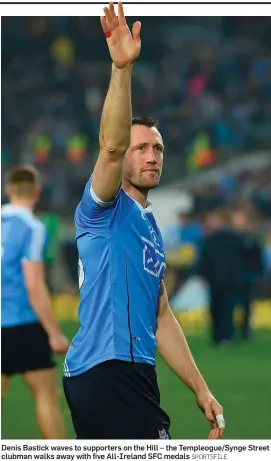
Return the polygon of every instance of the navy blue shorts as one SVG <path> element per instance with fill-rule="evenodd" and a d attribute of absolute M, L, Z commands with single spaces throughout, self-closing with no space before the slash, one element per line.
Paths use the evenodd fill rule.
<path fill-rule="evenodd" d="M 29 371 L 33 371 L 52 368 L 55 366 L 53 355 L 49 343 L 48 336 L 40 323 L 33 323 L 12 327 L 1 327 L 1 373 L 6 375 L 23 374 Z"/>
<path fill-rule="evenodd" d="M 102 363 L 77 376 L 63 378 L 63 383 L 66 399 L 69 406 L 77 439 L 157 439 L 170 438 L 169 432 L 170 420 L 168 416 L 160 407 L 160 396 L 155 368 L 151 365 L 114 360 L 110 360 Z"/>

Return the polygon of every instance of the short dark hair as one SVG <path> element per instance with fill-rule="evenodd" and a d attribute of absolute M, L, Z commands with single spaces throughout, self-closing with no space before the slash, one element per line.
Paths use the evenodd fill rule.
<path fill-rule="evenodd" d="M 19 166 L 12 169 L 9 175 L 8 179 L 8 183 L 11 188 L 11 193 L 17 196 L 28 197 L 32 197 L 36 189 L 40 184 L 40 176 L 38 171 L 33 166 L 29 165 L 25 165 L 23 166 Z"/>
<path fill-rule="evenodd" d="M 158 121 L 153 118 L 149 116 L 136 116 L 132 118 L 132 125 L 142 125 L 146 126 L 150 128 L 154 127 L 158 129 Z"/>

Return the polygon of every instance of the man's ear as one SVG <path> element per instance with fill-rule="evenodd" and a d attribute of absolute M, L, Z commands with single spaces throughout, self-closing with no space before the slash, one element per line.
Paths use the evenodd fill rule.
<path fill-rule="evenodd" d="M 11 195 L 11 189 L 10 185 L 7 185 L 5 188 L 5 193 L 9 198 Z"/>

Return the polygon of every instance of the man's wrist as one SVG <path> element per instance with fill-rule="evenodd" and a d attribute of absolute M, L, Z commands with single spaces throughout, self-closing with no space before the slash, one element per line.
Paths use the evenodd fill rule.
<path fill-rule="evenodd" d="M 202 381 L 196 383 L 193 390 L 196 396 L 197 396 L 202 393 L 207 393 L 205 392 L 211 393 L 208 387 L 208 386 L 204 380 L 200 380 Z"/>
<path fill-rule="evenodd" d="M 194 391 L 195 395 L 197 396 L 203 393 L 207 393 L 211 394 L 211 392 L 209 388 L 206 383 L 204 383 L 201 385 L 196 387 Z"/>
<path fill-rule="evenodd" d="M 122 67 L 117 67 L 114 62 L 112 62 L 112 66 L 115 71 L 125 72 L 126 71 L 131 71 L 133 67 L 133 64 L 135 63 L 130 63 Z"/>
<path fill-rule="evenodd" d="M 60 331 L 57 325 L 55 326 L 51 326 L 47 329 L 47 333 L 50 338 L 52 338 L 56 337 L 60 335 Z"/>

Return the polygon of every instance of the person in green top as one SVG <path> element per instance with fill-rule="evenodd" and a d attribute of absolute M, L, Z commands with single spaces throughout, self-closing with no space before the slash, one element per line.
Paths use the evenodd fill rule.
<path fill-rule="evenodd" d="M 54 212 L 49 210 L 44 205 L 38 214 L 40 219 L 45 226 L 47 234 L 47 244 L 45 253 L 44 260 L 46 271 L 46 279 L 49 287 L 51 291 L 54 291 L 54 286 L 52 282 L 53 278 L 53 271 L 55 264 L 58 260 L 60 249 L 61 248 L 60 243 L 62 228 L 62 221 L 60 217 Z"/>

